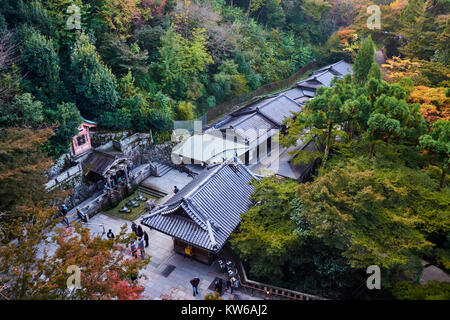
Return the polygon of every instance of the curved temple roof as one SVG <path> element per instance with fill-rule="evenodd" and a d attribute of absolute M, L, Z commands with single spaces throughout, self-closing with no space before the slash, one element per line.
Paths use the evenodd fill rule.
<path fill-rule="evenodd" d="M 210 170 L 206 170 L 198 176 L 159 208 L 142 218 L 142 224 L 201 248 L 214 252 L 219 251 L 240 222 L 242 215 L 252 206 L 252 201 L 249 199 L 254 187 L 248 183 L 256 178 L 241 162 L 233 169 L 233 161 L 229 160 Z"/>

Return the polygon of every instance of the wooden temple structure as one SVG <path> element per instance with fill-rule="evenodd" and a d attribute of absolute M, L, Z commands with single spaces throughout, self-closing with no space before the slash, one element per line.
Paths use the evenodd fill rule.
<path fill-rule="evenodd" d="M 199 261 L 209 264 L 213 262 L 222 249 L 231 234 L 240 223 L 242 214 L 246 213 L 253 204 L 249 198 L 254 188 L 250 183 L 253 179 L 257 179 L 249 169 L 240 162 L 236 163 L 232 160 L 228 160 L 223 163 L 201 173 L 181 190 L 161 206 L 156 208 L 142 218 L 141 223 L 146 226 L 166 234 L 173 238 L 175 252 L 188 255 Z"/>

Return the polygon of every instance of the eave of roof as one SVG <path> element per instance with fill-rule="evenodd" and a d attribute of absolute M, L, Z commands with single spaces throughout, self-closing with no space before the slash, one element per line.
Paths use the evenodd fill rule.
<path fill-rule="evenodd" d="M 253 188 L 248 182 L 256 176 L 243 165 L 238 163 L 238 172 L 234 172 L 230 165 L 230 159 L 207 174 L 198 181 L 194 180 L 170 199 L 160 208 L 142 218 L 143 224 L 179 239 L 214 252 L 221 248 L 240 221 L 240 215 L 248 210 L 252 204 L 249 198 Z M 182 210 L 190 219 L 175 214 L 177 210 Z"/>

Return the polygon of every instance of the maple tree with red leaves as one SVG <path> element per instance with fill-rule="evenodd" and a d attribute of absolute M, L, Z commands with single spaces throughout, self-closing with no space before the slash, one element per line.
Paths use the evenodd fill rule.
<path fill-rule="evenodd" d="M 114 240 L 106 240 L 90 234 L 89 229 L 78 224 L 68 229 L 54 227 L 63 218 L 55 218 L 58 211 L 57 207 L 64 198 L 65 192 L 47 192 L 44 187 L 46 177 L 42 174 L 53 164 L 41 148 L 52 133 L 50 129 L 31 130 L 27 129 L 11 128 L 0 130 L 0 214 L 0 299 L 70 299 L 85 300 L 89 299 L 118 300 L 140 299 L 144 288 L 136 282 L 139 272 L 149 261 L 149 257 L 144 260 L 132 258 L 127 247 L 135 234 L 127 234 L 125 225 Z M 77 266 L 80 270 L 80 289 L 69 289 L 67 281 L 71 275 L 68 271 L 68 266 Z"/>
<path fill-rule="evenodd" d="M 140 269 L 148 263 L 149 259 L 143 260 L 135 258 L 128 254 L 127 246 L 133 238 L 132 234 L 127 234 L 125 224 L 114 240 L 107 240 L 92 236 L 87 228 L 83 227 L 78 223 L 72 228 L 58 228 L 53 238 L 58 247 L 48 264 L 47 275 L 51 283 L 61 284 L 54 290 L 55 298 L 62 296 L 69 299 L 96 300 L 109 300 L 113 299 L 124 300 L 133 300 L 143 298 L 142 294 L 144 287 L 131 280 L 133 276 L 137 275 Z M 65 287 L 68 276 L 66 269 L 72 265 L 77 266 L 81 272 L 81 288 L 71 292 L 67 291 Z M 53 267 L 58 270 L 53 272 Z"/>

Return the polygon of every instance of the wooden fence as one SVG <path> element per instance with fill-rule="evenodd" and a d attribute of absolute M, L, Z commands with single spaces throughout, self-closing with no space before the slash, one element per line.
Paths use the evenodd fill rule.
<path fill-rule="evenodd" d="M 207 111 L 206 114 L 206 123 L 210 124 L 221 117 L 233 111 L 242 104 L 245 104 L 252 101 L 261 96 L 280 91 L 291 87 L 308 71 L 318 65 L 318 61 L 313 60 L 301 68 L 295 73 L 288 78 L 275 82 L 264 85 L 253 91 L 224 102 Z"/>

